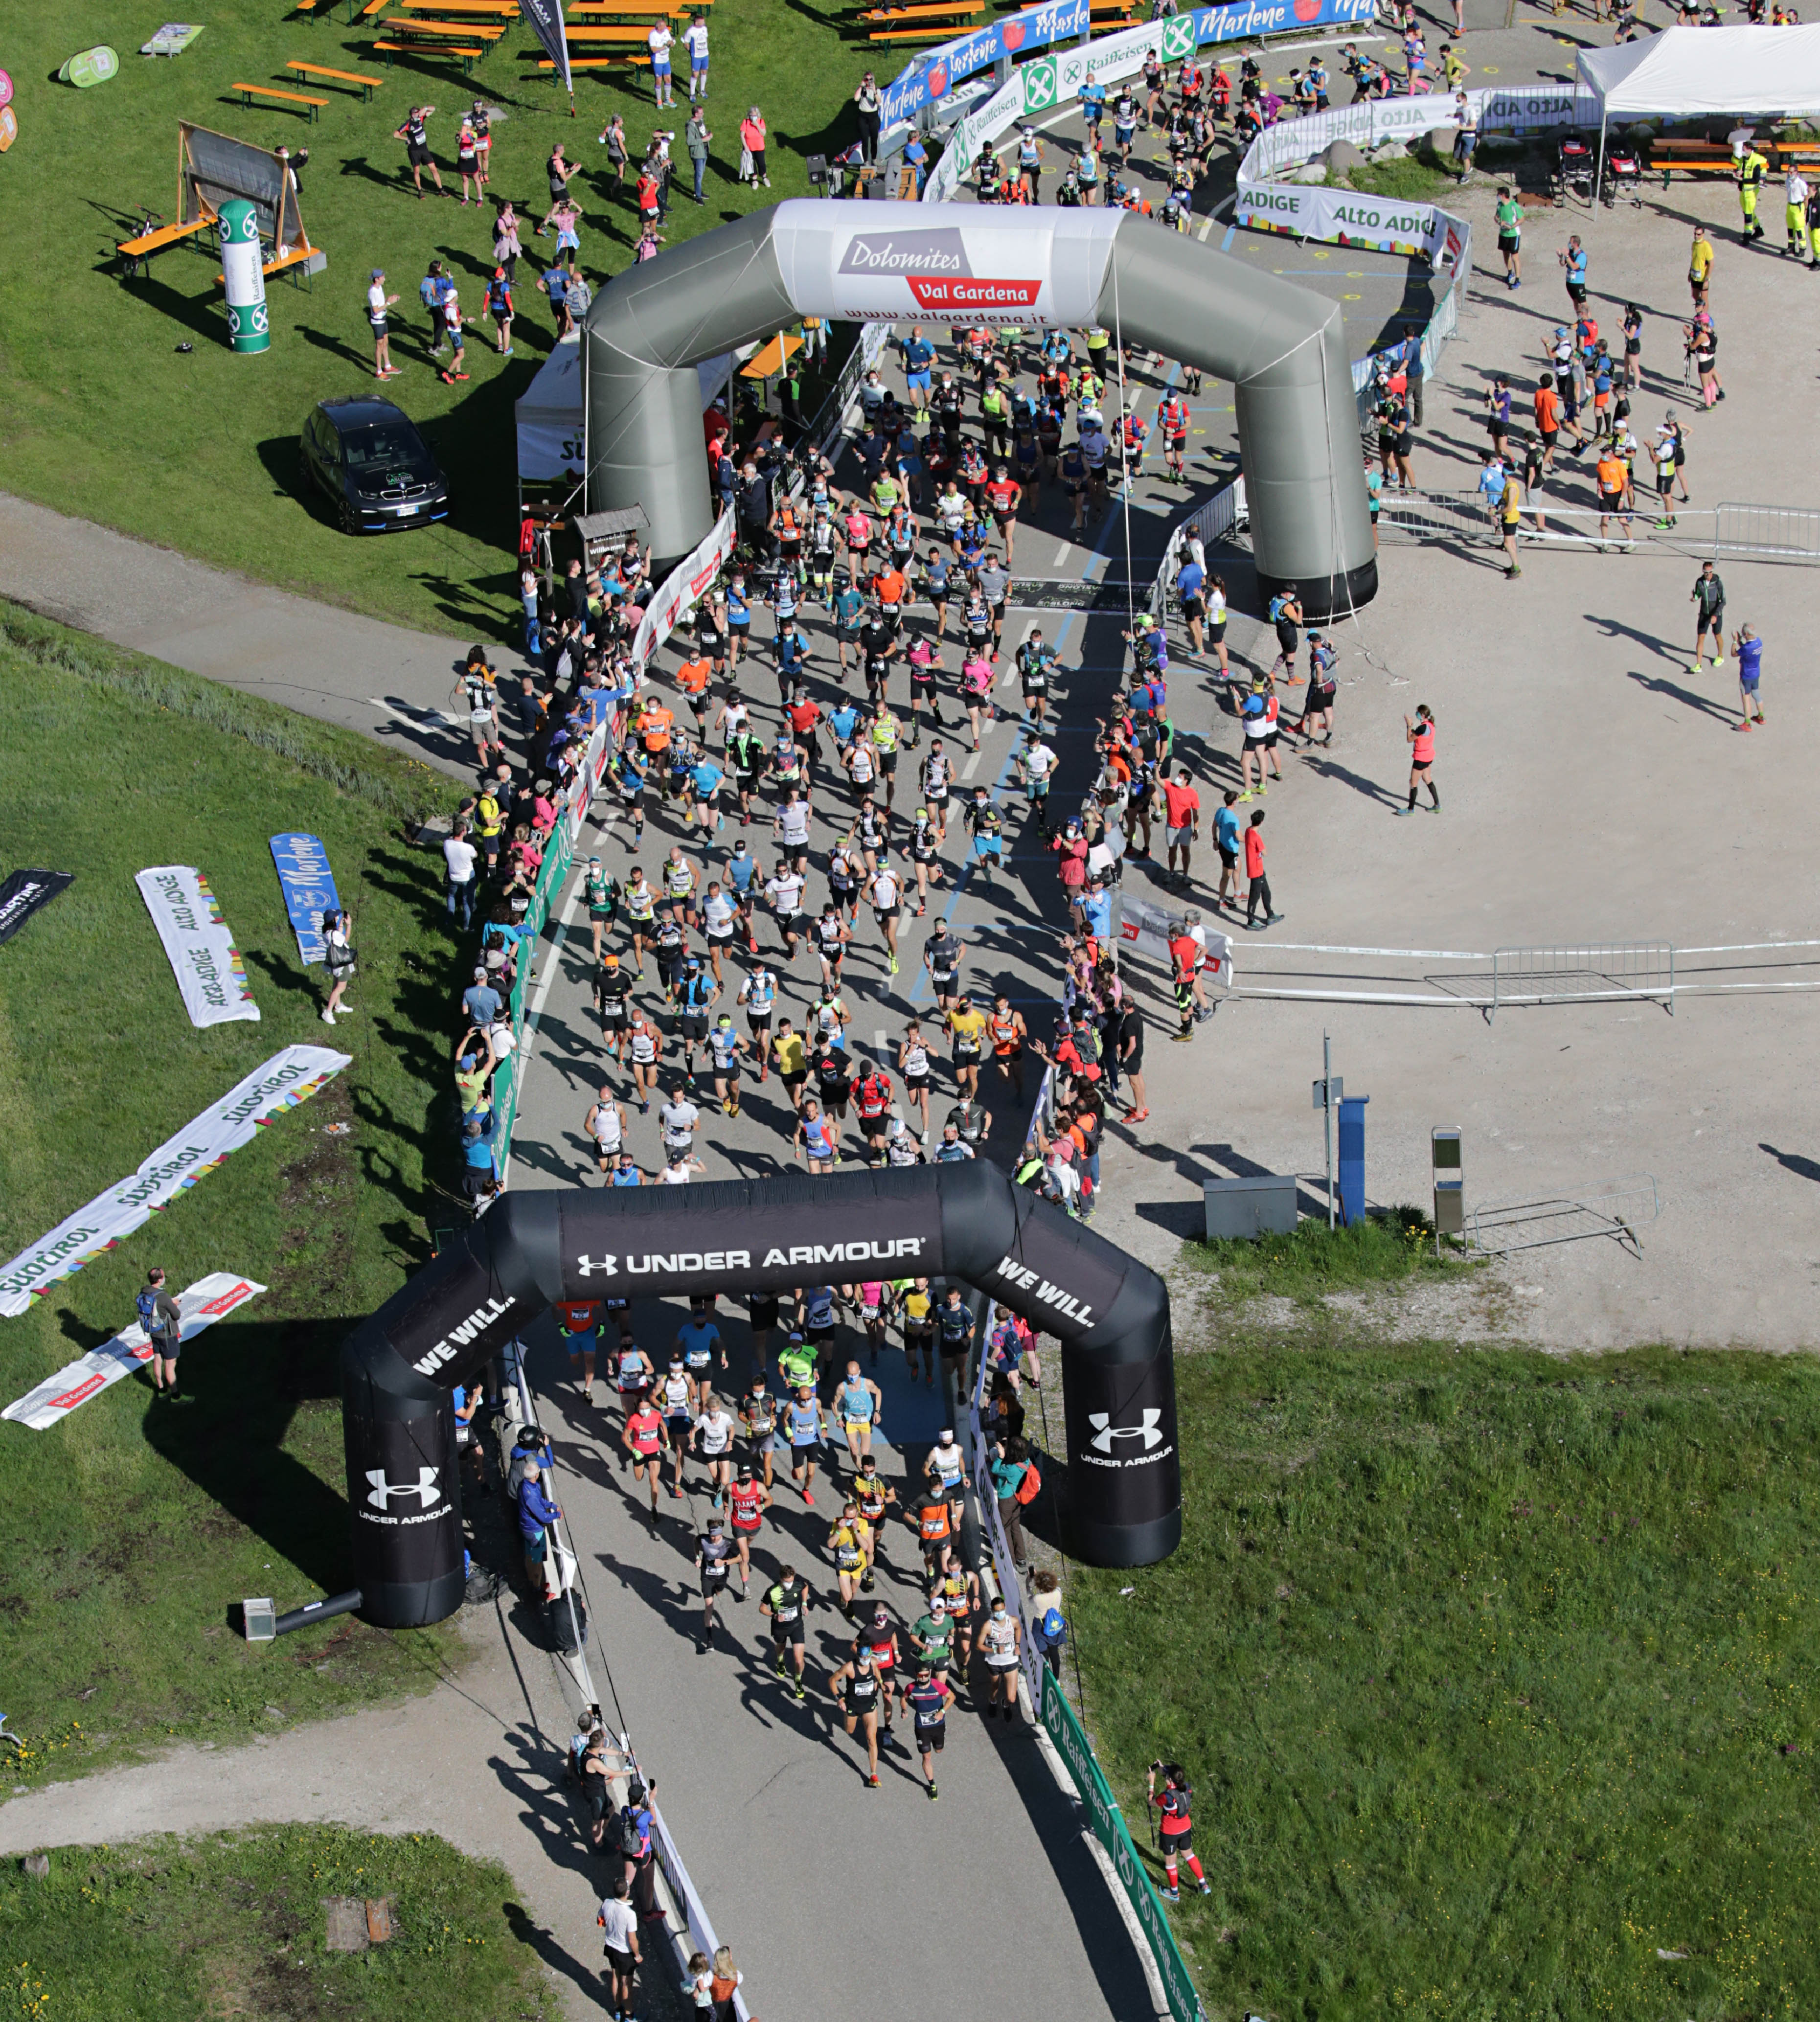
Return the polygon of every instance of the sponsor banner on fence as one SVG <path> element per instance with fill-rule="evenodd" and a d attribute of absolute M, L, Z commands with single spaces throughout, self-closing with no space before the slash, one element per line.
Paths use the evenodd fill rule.
<path fill-rule="evenodd" d="M 1260 181 L 1310 160 L 1337 140 L 1346 140 L 1364 151 L 1391 139 L 1408 142 L 1432 130 L 1457 125 L 1455 94 L 1439 92 L 1409 98 L 1372 99 L 1298 119 L 1285 120 L 1261 133 L 1251 144 L 1238 173 L 1240 184 Z M 1597 100 L 1590 94 L 1577 94 L 1572 88 L 1537 86 L 1525 89 L 1473 89 L 1464 94 L 1476 113 L 1480 130 L 1519 130 L 1598 123 Z"/>
<path fill-rule="evenodd" d="M 351 1057 L 323 1047 L 294 1046 L 272 1057 L 148 1155 L 136 1172 L 115 1183 L 0 1268 L 0 1316 L 18 1317 L 57 1283 L 117 1244 L 254 1137 L 280 1114 L 314 1094 L 351 1062 Z"/>
<path fill-rule="evenodd" d="M 871 206 L 849 205 L 831 228 L 824 214 L 807 232 L 795 206 L 786 206 L 779 224 L 790 228 L 782 257 L 786 281 L 800 298 L 830 301 L 833 316 L 848 319 L 998 318 L 1026 325 L 1073 327 L 1093 321 L 1111 243 L 1122 214 L 1116 211 L 954 207 L 932 222 L 927 206 L 892 206 L 880 217 Z"/>
<path fill-rule="evenodd" d="M 1 1417 L 42 1431 L 61 1422 L 70 1413 L 151 1359 L 151 1341 L 137 1319 L 125 1330 L 46 1379 L 0 1414 Z M 176 1297 L 181 1317 L 180 1339 L 185 1345 L 219 1319 L 263 1292 L 265 1286 L 231 1273 L 218 1272 L 203 1277 Z"/>
<path fill-rule="evenodd" d="M 242 958 L 206 878 L 194 867 L 164 866 L 142 870 L 136 879 L 177 980 L 185 1008 L 194 1026 L 204 1029 L 226 1022 L 260 1020 L 261 1013 L 252 997 Z"/>
<path fill-rule="evenodd" d="M 1089 0 L 1053 0 L 1053 5 L 1024 9 L 972 35 L 963 36 L 916 58 L 883 93 L 882 123 L 888 126 L 911 119 L 921 108 L 943 97 L 954 86 L 1023 49 L 1034 49 L 1086 33 L 1090 19 Z"/>
<path fill-rule="evenodd" d="M 1173 968 L 1169 940 L 1169 922 L 1181 918 L 1180 911 L 1122 892 L 1118 895 L 1115 939 L 1122 954 L 1151 959 Z M 1223 933 L 1204 930 L 1207 955 L 1202 973 L 1209 980 L 1229 988 L 1232 975 L 1230 937 Z"/>
<path fill-rule="evenodd" d="M 735 531 L 734 514 L 730 509 L 722 514 L 710 532 L 695 550 L 673 569 L 648 604 L 634 639 L 633 654 L 635 678 L 641 681 L 649 659 L 712 582 L 717 571 L 732 550 Z"/>
<path fill-rule="evenodd" d="M 20 870 L 9 874 L 0 885 L 0 945 L 10 940 L 37 911 L 46 905 L 72 882 L 74 874 L 40 870 Z"/>
<path fill-rule="evenodd" d="M 994 1575 L 1010 1612 L 1021 1622 L 1021 1666 L 1033 1717 L 1040 1717 L 1044 1666 L 1033 1632 L 1036 1619 L 1031 1597 L 1023 1590 L 998 1509 L 995 1488 L 990 1475 L 990 1453 L 984 1439 L 980 1415 L 979 1389 L 977 1386 L 972 1407 L 971 1433 L 975 1466 L 975 1488 L 994 1565 Z M 983 1359 L 979 1385 L 983 1385 L 985 1374 Z"/>
<path fill-rule="evenodd" d="M 287 912 L 297 937 L 301 959 L 306 966 L 323 962 L 326 956 L 321 922 L 325 911 L 339 911 L 340 903 L 326 849 L 317 838 L 301 832 L 272 835 L 269 842 Z"/>
<path fill-rule="evenodd" d="M 1096 1835 L 1107 1851 L 1147 1940 L 1175 2022 L 1204 2022 L 1204 2013 L 1162 1907 L 1145 1871 L 1083 1728 L 1055 1679 L 1045 1673 L 1041 1708 L 1042 1725 L 1067 1765 L 1090 1817 Z"/>
<path fill-rule="evenodd" d="M 1234 221 L 1243 228 L 1271 232 L 1409 257 L 1425 257 L 1446 243 L 1448 219 L 1436 206 L 1371 196 L 1340 189 L 1291 184 L 1265 183 L 1239 188 Z"/>

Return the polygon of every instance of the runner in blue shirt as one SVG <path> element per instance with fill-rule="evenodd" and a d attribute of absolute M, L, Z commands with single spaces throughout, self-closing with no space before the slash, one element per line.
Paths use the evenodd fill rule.
<path fill-rule="evenodd" d="M 711 1318 L 706 1300 L 691 1300 L 690 1319 L 680 1327 L 675 1345 L 683 1357 L 685 1374 L 694 1386 L 693 1407 L 698 1412 L 706 1411 L 712 1388 L 709 1374 L 710 1364 L 717 1355 L 723 1373 L 728 1365 L 721 1333 Z"/>
<path fill-rule="evenodd" d="M 815 1456 L 822 1438 L 822 1414 L 812 1386 L 804 1384 L 784 1409 L 783 1418 L 791 1447 L 793 1480 L 801 1476 L 801 1489 L 804 1503 L 813 1506 L 812 1484 L 815 1474 Z"/>
<path fill-rule="evenodd" d="M 1105 87 L 1096 81 L 1094 71 L 1089 69 L 1078 97 L 1081 115 L 1091 137 L 1097 146 L 1100 128 L 1103 115 L 1107 96 Z"/>
<path fill-rule="evenodd" d="M 921 325 L 916 325 L 902 346 L 902 357 L 906 376 L 906 384 L 914 405 L 920 409 L 927 406 L 931 387 L 931 370 L 935 356 L 934 346 L 924 337 Z"/>
<path fill-rule="evenodd" d="M 1763 645 L 1753 626 L 1747 623 L 1733 637 L 1733 651 L 1738 662 L 1742 718 L 1736 729 L 1747 732 L 1766 721 L 1761 708 L 1759 689 Z"/>

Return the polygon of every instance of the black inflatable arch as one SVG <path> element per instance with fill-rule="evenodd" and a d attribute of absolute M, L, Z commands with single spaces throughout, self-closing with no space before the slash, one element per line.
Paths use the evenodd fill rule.
<path fill-rule="evenodd" d="M 510 1194 L 354 1332 L 341 1352 L 344 1428 L 357 1587 L 367 1619 L 391 1627 L 429 1624 L 455 1611 L 463 1597 L 462 1544 L 452 1392 L 554 1301 L 622 1294 L 640 1296 L 786 1290 L 807 1283 L 921 1276 L 964 1281 L 1061 1341 L 1068 1477 L 1065 1508 L 1070 1550 L 1087 1564 L 1118 1568 L 1150 1564 L 1170 1553 L 1180 1538 L 1180 1478 L 1167 1287 L 1146 1267 L 981 1162 L 810 1181 L 808 1177 L 636 1189 L 580 1189 Z"/>

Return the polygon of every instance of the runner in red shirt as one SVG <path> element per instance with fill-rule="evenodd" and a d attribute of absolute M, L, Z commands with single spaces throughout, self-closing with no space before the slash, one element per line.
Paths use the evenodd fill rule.
<path fill-rule="evenodd" d="M 1201 804 L 1185 766 L 1178 766 L 1174 780 L 1163 782 L 1162 790 L 1166 805 L 1167 877 L 1176 874 L 1176 859 L 1180 852 L 1180 881 L 1185 885 L 1190 881 L 1190 854 L 1191 845 L 1198 838 Z"/>
<path fill-rule="evenodd" d="M 583 1394 L 592 1402 L 601 1307 L 598 1301 L 558 1302 L 554 1309 L 559 1328 L 564 1338 L 572 1365 L 578 1360 L 582 1367 Z"/>
<path fill-rule="evenodd" d="M 641 1477 L 647 1480 L 651 1501 L 651 1513 L 654 1529 L 658 1512 L 658 1480 L 664 1440 L 664 1421 L 648 1396 L 640 1399 L 636 1409 L 628 1414 L 622 1443 L 631 1458 L 635 1480 Z"/>
<path fill-rule="evenodd" d="M 741 1586 L 740 1600 L 744 1600 L 749 1587 L 751 1543 L 761 1528 L 764 1511 L 771 1506 L 771 1495 L 764 1484 L 755 1480 L 750 1463 L 741 1464 L 737 1479 L 728 1491 L 732 1535 L 738 1550 Z"/>
<path fill-rule="evenodd" d="M 998 532 L 1004 541 L 1007 565 L 1012 559 L 1015 523 L 1023 495 L 1021 486 L 1010 478 L 1007 465 L 1001 464 L 995 466 L 993 478 L 984 487 L 986 500 Z"/>

